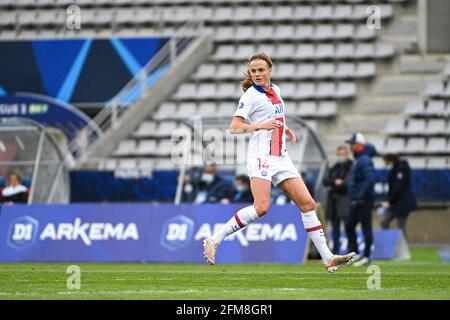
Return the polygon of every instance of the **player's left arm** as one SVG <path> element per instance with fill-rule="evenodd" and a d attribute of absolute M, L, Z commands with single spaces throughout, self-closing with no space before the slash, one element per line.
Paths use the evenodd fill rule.
<path fill-rule="evenodd" d="M 285 131 L 286 135 L 290 141 L 291 143 L 291 145 L 295 145 L 297 140 L 296 136 L 293 130 L 291 129 L 286 125 L 283 127 L 285 127 Z"/>

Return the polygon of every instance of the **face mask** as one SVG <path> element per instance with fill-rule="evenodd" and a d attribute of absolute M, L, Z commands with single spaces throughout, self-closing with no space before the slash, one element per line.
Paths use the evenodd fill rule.
<path fill-rule="evenodd" d="M 347 158 L 342 156 L 338 156 L 337 158 L 337 162 L 342 163 L 346 161 L 347 159 Z"/>
<path fill-rule="evenodd" d="M 201 178 L 202 181 L 208 184 L 210 184 L 214 179 L 214 175 L 209 173 L 204 173 Z"/>
<path fill-rule="evenodd" d="M 245 187 L 241 185 L 236 185 L 235 187 L 238 192 L 242 192 L 246 191 L 246 187 Z"/>
<path fill-rule="evenodd" d="M 386 164 L 386 169 L 388 170 L 392 170 L 393 166 L 393 164 Z"/>

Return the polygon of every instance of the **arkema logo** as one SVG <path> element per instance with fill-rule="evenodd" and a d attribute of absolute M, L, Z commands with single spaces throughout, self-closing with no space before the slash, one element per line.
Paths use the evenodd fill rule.
<path fill-rule="evenodd" d="M 161 245 L 170 250 L 177 250 L 190 244 L 192 240 L 196 241 L 201 241 L 207 237 L 211 237 L 213 233 L 224 226 L 224 224 L 211 224 L 205 223 L 194 229 L 194 222 L 190 219 L 181 215 L 170 219 L 164 224 L 161 236 Z M 251 223 L 250 225 L 226 238 L 225 241 L 233 241 L 237 240 L 242 247 L 249 247 L 251 242 L 273 241 L 277 242 L 292 241 L 298 241 L 297 227 L 293 224 L 288 224 L 284 225 L 279 223 L 274 225 L 266 223 Z"/>
<path fill-rule="evenodd" d="M 8 245 L 16 249 L 21 249 L 26 247 L 31 244 L 36 240 L 38 231 L 39 224 L 37 220 L 29 216 L 23 216 L 13 221 L 9 229 L 8 241 Z"/>
<path fill-rule="evenodd" d="M 87 246 L 91 246 L 93 241 L 99 241 L 114 240 L 119 241 L 132 240 L 139 241 L 139 234 L 138 229 L 135 223 L 131 223 L 127 224 L 121 223 L 114 224 L 105 222 L 85 222 L 84 224 L 80 218 L 75 218 L 74 222 L 54 223 L 48 223 L 42 230 L 39 235 L 39 241 L 81 241 Z M 32 243 L 38 239 L 38 222 L 34 219 L 28 216 L 24 216 L 14 221 L 10 227 L 9 238 L 9 245 L 17 249 L 21 249 L 27 245 Z"/>
<path fill-rule="evenodd" d="M 170 250 L 176 250 L 186 246 L 191 242 L 194 226 L 194 221 L 186 216 L 180 215 L 170 219 L 164 224 L 161 236 L 161 245 L 166 248 Z"/>

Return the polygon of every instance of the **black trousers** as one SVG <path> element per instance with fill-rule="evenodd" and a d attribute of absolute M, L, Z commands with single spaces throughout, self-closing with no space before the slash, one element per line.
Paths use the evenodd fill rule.
<path fill-rule="evenodd" d="M 362 231 L 364 236 L 365 246 L 363 257 L 370 258 L 371 251 L 371 247 L 373 243 L 372 215 L 372 208 L 374 203 L 374 199 L 367 199 L 358 204 L 351 204 L 346 226 L 346 231 L 348 239 L 348 247 L 350 251 L 353 251 L 359 254 L 358 245 L 357 246 L 356 226 L 361 222 Z"/>
<path fill-rule="evenodd" d="M 339 254 L 340 246 L 340 239 L 341 231 L 340 233 L 341 223 L 344 222 L 345 224 L 345 219 L 344 219 L 340 217 L 335 213 L 334 213 L 331 218 L 333 234 L 333 253 L 335 254 Z"/>
<path fill-rule="evenodd" d="M 406 240 L 408 239 L 406 231 L 406 224 L 408 216 L 408 215 L 403 216 L 399 216 L 392 210 L 387 210 L 384 215 L 381 222 L 381 227 L 384 229 L 389 229 L 389 226 L 391 222 L 395 219 L 397 220 L 397 224 L 399 229 L 403 232 L 404 235 Z"/>

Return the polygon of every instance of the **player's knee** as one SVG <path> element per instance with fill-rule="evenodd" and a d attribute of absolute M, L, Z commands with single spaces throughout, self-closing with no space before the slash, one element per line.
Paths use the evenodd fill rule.
<path fill-rule="evenodd" d="M 316 205 L 315 201 L 311 198 L 309 200 L 301 204 L 301 208 L 300 208 L 302 212 L 307 212 L 315 210 L 316 206 Z"/>
<path fill-rule="evenodd" d="M 262 216 L 269 210 L 270 206 L 270 201 L 262 201 L 264 202 L 255 203 L 254 206 L 256 211 L 258 215 L 258 216 Z"/>

